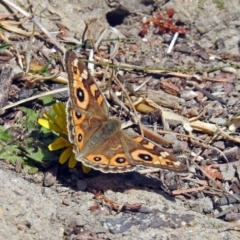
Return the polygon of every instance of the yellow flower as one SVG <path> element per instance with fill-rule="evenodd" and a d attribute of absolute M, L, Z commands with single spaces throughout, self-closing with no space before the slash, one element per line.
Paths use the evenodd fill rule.
<path fill-rule="evenodd" d="M 59 102 L 52 105 L 53 111 L 54 111 L 54 115 L 46 114 L 43 115 L 44 118 L 40 118 L 38 119 L 38 123 L 45 128 L 55 132 L 59 134 L 60 136 L 53 142 L 48 146 L 49 150 L 52 151 L 58 150 L 64 148 L 65 148 L 63 152 L 61 154 L 59 160 L 60 163 L 63 164 L 68 161 L 68 167 L 73 169 L 76 165 L 78 161 L 76 160 L 75 155 L 73 152 L 73 146 L 69 141 L 67 137 L 68 135 L 66 117 L 66 107 L 63 103 Z M 85 173 L 87 173 L 92 169 L 82 164 L 82 168 Z"/>

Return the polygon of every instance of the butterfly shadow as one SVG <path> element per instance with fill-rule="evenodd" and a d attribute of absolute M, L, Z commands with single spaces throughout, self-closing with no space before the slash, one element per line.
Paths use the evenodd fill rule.
<path fill-rule="evenodd" d="M 109 190 L 116 192 L 120 192 L 122 193 L 126 191 L 131 189 L 148 191 L 157 193 L 164 196 L 168 200 L 174 201 L 174 198 L 170 195 L 165 193 L 162 187 L 163 185 L 159 179 L 144 175 L 136 171 L 124 173 L 103 173 L 99 171 L 95 170 L 91 170 L 89 174 L 84 174 L 79 168 L 75 168 L 75 170 L 69 172 L 68 169 L 66 169 L 63 171 L 60 170 L 60 175 L 58 179 L 62 184 L 71 188 L 76 191 L 101 192 L 103 193 Z M 85 186 L 85 187 L 79 185 L 78 183 Z M 66 173 L 67 170 L 69 174 Z"/>
<path fill-rule="evenodd" d="M 136 225 L 140 231 L 144 231 L 149 228 L 181 228 L 183 223 L 190 226 L 194 219 L 194 215 L 179 212 L 169 211 L 170 205 L 166 202 L 170 201 L 175 203 L 175 199 L 169 195 L 164 193 L 160 186 L 162 185 L 161 180 L 143 175 L 138 172 L 119 173 L 117 174 L 111 173 L 105 174 L 101 172 L 93 170 L 89 173 L 84 175 L 79 167 L 72 171 L 69 171 L 70 175 L 62 174 L 59 180 L 66 186 L 65 180 L 68 179 L 68 187 L 71 187 L 74 191 L 79 192 L 76 182 L 79 182 L 86 185 L 85 191 L 93 193 L 96 200 L 96 204 L 90 206 L 88 210 L 100 223 L 112 233 L 115 234 L 123 233 L 129 230 L 131 227 Z M 122 198 L 118 196 L 116 201 L 115 197 L 115 193 L 120 193 L 118 192 L 128 194 L 124 200 L 117 201 Z M 121 212 L 121 214 L 113 214 L 108 208 L 117 212 Z M 162 195 L 160 196 L 155 196 L 149 193 L 152 192 Z M 98 202 L 104 202 L 103 207 L 99 207 Z M 140 191 L 136 191 L 125 193 L 129 190 L 140 190 Z M 112 192 L 106 194 L 104 193 L 110 190 Z M 141 201 L 145 198 L 147 203 Z M 141 194 L 141 190 L 145 193 Z M 138 198 L 140 194 L 142 198 Z M 153 201 L 155 205 L 151 205 Z"/>

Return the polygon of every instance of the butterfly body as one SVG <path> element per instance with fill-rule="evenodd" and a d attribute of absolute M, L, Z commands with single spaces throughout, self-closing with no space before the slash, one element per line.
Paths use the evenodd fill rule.
<path fill-rule="evenodd" d="M 186 171 L 186 166 L 172 155 L 160 147 L 137 134 L 130 132 L 121 130 L 121 123 L 118 119 L 109 117 L 109 113 L 107 103 L 103 95 L 96 84 L 93 78 L 83 63 L 77 59 L 75 53 L 71 52 L 66 52 L 66 65 L 69 81 L 69 100 L 67 104 L 67 114 L 69 139 L 73 146 L 73 150 L 77 160 L 83 162 L 83 164 L 92 168 L 100 170 L 103 172 L 122 172 L 131 171 L 135 169 L 137 165 L 163 168 L 179 172 Z"/>

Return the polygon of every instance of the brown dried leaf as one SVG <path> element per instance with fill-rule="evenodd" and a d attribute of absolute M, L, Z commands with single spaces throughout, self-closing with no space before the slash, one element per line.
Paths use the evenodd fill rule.
<path fill-rule="evenodd" d="M 170 94 L 174 95 L 178 95 L 180 91 L 180 89 L 174 84 L 170 82 L 165 81 L 161 81 L 163 82 L 160 82 L 161 87 L 165 90 L 164 91 Z"/>
<path fill-rule="evenodd" d="M 223 178 L 222 173 L 216 168 L 215 168 L 211 165 L 207 166 L 203 166 L 201 167 L 203 171 L 205 171 L 208 175 L 212 177 L 212 179 L 216 180 L 217 179 L 222 180 Z"/>

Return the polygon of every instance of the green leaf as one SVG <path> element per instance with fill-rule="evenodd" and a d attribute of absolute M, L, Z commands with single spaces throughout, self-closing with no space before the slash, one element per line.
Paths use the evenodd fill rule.
<path fill-rule="evenodd" d="M 20 122 L 23 126 L 27 128 L 28 132 L 31 132 L 37 128 L 37 125 L 38 113 L 31 109 L 24 107 L 20 107 L 19 109 L 23 112 L 25 113 L 26 120 L 25 118 L 24 121 L 20 121 Z"/>
<path fill-rule="evenodd" d="M 7 133 L 5 128 L 1 126 L 0 127 L 0 140 L 4 141 L 5 142 L 9 141 L 9 139 L 10 141 L 12 137 Z"/>
<path fill-rule="evenodd" d="M 9 44 L 3 44 L 1 45 L 0 46 L 0 51 L 3 51 L 10 48 L 12 46 Z"/>
<path fill-rule="evenodd" d="M 48 105 L 53 104 L 54 100 L 53 95 L 46 95 L 48 96 L 44 96 L 39 98 L 43 103 L 45 106 Z"/>
<path fill-rule="evenodd" d="M 20 107 L 20 110 L 24 112 L 26 114 L 27 118 L 27 120 L 32 122 L 36 121 L 38 117 L 38 113 L 31 109 L 24 107 Z"/>
<path fill-rule="evenodd" d="M 21 154 L 21 152 L 17 145 L 11 144 L 13 145 L 5 145 L 3 150 L 2 148 L 0 151 L 0 158 L 1 158 L 14 165 L 16 165 L 16 162 L 19 160 L 21 160 L 20 152 Z"/>
<path fill-rule="evenodd" d="M 48 150 L 48 147 L 43 143 L 38 140 L 36 140 L 36 138 L 29 137 L 29 138 L 25 140 L 27 141 L 26 146 L 24 149 L 24 152 L 25 156 L 34 161 L 34 162 L 39 164 L 40 162 L 40 165 L 47 165 L 52 162 L 56 160 L 57 160 L 55 153 Z M 37 139 L 41 138 L 39 137 L 37 137 Z"/>
<path fill-rule="evenodd" d="M 23 164 L 24 169 L 26 169 L 29 174 L 35 174 L 38 170 L 39 169 L 35 166 L 29 163 L 27 164 Z"/>
<path fill-rule="evenodd" d="M 24 107 L 20 107 L 21 111 L 26 115 L 15 125 L 15 127 L 20 127 L 22 126 L 21 130 L 28 133 L 28 136 L 24 135 L 24 139 L 15 137 L 16 133 L 14 126 L 13 127 L 6 130 L 0 125 L 0 158 L 14 165 L 20 163 L 28 173 L 35 173 L 38 169 L 39 166 L 47 166 L 58 159 L 58 158 L 55 152 L 50 152 L 47 147 L 50 142 L 52 142 L 53 135 L 48 131 L 46 135 L 41 133 L 39 130 L 40 127 L 37 123 L 38 113 L 31 109 Z M 44 141 L 46 143 L 42 143 L 40 140 Z M 50 99 L 48 97 L 48 102 Z"/>

